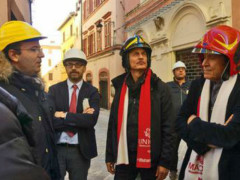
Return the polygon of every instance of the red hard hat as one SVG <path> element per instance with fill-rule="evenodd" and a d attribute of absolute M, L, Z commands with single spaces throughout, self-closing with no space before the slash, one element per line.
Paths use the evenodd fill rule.
<path fill-rule="evenodd" d="M 230 76 L 231 76 L 238 73 L 237 68 L 240 58 L 240 53 L 238 49 L 238 47 L 240 39 L 240 32 L 237 30 L 231 27 L 225 25 L 221 25 L 212 28 L 205 34 L 201 40 L 195 47 L 193 50 L 194 53 L 205 53 L 222 54 L 228 57 L 229 58 L 230 68 Z M 203 57 L 199 56 L 201 57 L 201 61 L 203 61 Z"/>

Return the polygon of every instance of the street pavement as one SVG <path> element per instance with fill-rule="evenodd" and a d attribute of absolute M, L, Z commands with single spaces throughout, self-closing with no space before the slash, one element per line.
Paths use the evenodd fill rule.
<path fill-rule="evenodd" d="M 108 174 L 105 163 L 105 151 L 106 139 L 108 122 L 109 114 L 109 110 L 101 109 L 97 125 L 95 126 L 96 132 L 97 143 L 98 151 L 98 156 L 91 161 L 91 166 L 89 170 L 88 179 L 89 180 L 113 180 L 113 174 L 112 176 L 109 172 Z M 181 141 L 179 149 L 179 158 L 178 167 L 180 167 L 186 150 L 186 144 L 182 141 Z M 65 180 L 68 180 L 68 176 L 67 177 L 66 175 Z M 169 180 L 169 178 L 165 179 L 168 180 Z"/>
<path fill-rule="evenodd" d="M 108 172 L 107 171 L 105 163 L 105 154 L 106 142 L 107 130 L 109 115 L 109 110 L 101 109 L 97 125 L 95 126 L 96 132 L 97 145 L 98 151 L 98 156 L 91 161 L 91 166 L 89 170 L 88 179 L 89 180 L 113 180 L 113 175 L 112 175 Z"/>

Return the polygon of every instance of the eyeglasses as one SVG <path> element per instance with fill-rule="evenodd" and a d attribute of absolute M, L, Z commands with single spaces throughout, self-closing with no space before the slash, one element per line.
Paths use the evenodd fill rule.
<path fill-rule="evenodd" d="M 64 66 L 68 68 L 73 68 L 73 65 L 75 68 L 79 68 L 85 65 L 81 63 L 65 63 Z"/>
<path fill-rule="evenodd" d="M 32 47 L 34 48 L 24 49 L 20 48 L 22 49 L 14 49 L 17 50 L 25 50 L 35 53 L 43 53 L 43 49 L 42 48 Z"/>

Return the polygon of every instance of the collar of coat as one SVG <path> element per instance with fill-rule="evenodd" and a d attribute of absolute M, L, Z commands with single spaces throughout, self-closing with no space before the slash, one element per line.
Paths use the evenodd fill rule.
<path fill-rule="evenodd" d="M 3 53 L 3 52 L 0 51 L 0 79 L 1 81 L 5 81 L 7 82 L 9 77 L 10 77 L 13 72 L 13 70 L 12 66 L 8 60 Z"/>
<path fill-rule="evenodd" d="M 124 81 L 125 77 L 129 75 L 128 73 L 124 73 L 120 75 L 113 79 L 112 78 L 112 83 L 115 89 L 119 89 L 120 87 L 120 90 Z M 157 88 L 157 83 L 160 79 L 156 74 L 152 72 L 151 79 L 151 88 Z"/>

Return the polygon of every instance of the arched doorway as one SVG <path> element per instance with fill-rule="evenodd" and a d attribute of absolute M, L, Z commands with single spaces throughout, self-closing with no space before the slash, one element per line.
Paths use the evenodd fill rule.
<path fill-rule="evenodd" d="M 103 108 L 108 109 L 108 73 L 105 71 L 104 71 L 100 73 L 99 76 L 99 90 L 101 98 L 100 101 L 100 107 Z"/>
<path fill-rule="evenodd" d="M 202 69 L 200 64 L 198 55 L 191 52 L 193 48 L 201 38 L 206 31 L 206 19 L 203 13 L 199 7 L 194 4 L 189 3 L 179 8 L 172 20 L 171 31 L 171 38 L 172 48 L 175 53 L 176 61 L 182 61 L 186 64 L 187 68 L 187 76 L 188 80 L 193 80 L 199 77 L 202 73 Z"/>
<path fill-rule="evenodd" d="M 87 73 L 86 76 L 86 81 L 91 84 L 92 84 L 92 78 L 93 80 L 92 75 L 91 73 Z"/>
<path fill-rule="evenodd" d="M 192 53 L 192 48 L 190 48 L 188 49 L 176 51 L 176 60 L 179 61 L 179 60 L 185 63 L 186 67 L 187 67 L 186 71 L 187 75 L 187 79 L 191 81 L 196 79 L 200 77 L 202 73 L 202 69 L 200 63 L 199 58 L 197 54 Z"/>

